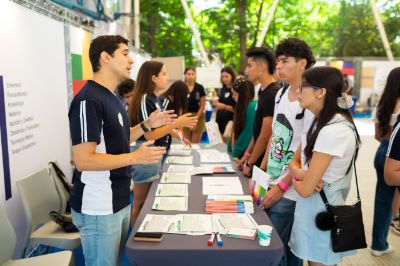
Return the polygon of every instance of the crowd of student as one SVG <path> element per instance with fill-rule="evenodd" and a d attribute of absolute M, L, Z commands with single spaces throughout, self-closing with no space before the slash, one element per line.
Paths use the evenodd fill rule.
<path fill-rule="evenodd" d="M 336 253 L 332 250 L 330 232 L 316 228 L 315 216 L 326 208 L 318 192 L 323 190 L 331 205 L 344 205 L 350 189 L 352 172 L 348 170 L 360 144 L 360 138 L 349 110 L 352 105 L 352 98 L 344 92 L 343 73 L 332 67 L 312 67 L 315 62 L 311 49 L 304 41 L 292 37 L 280 42 L 274 53 L 266 48 L 256 47 L 248 49 L 245 75 L 236 76 L 232 68 L 224 67 L 221 71 L 222 88 L 213 104 L 217 110 L 216 120 L 237 168 L 249 177 L 250 190 L 253 167 L 260 167 L 271 179 L 270 188 L 261 202 L 284 245 L 285 253 L 279 265 L 303 265 L 303 259 L 311 265 L 333 265 L 339 263 L 343 256 L 354 254 L 354 251 Z M 204 87 L 196 82 L 196 71 L 191 66 L 184 71 L 184 81 L 176 81 L 169 88 L 166 65 L 156 61 L 145 62 L 140 69 L 135 83 L 128 78 L 133 61 L 128 54 L 127 40 L 119 36 L 101 36 L 92 41 L 89 52 L 94 74 L 93 80 L 89 81 L 73 100 L 69 114 L 72 143 L 76 168 L 74 172 L 75 182 L 71 195 L 74 223 L 80 230 L 86 265 L 119 265 L 129 225 L 134 225 L 152 182 L 157 179 L 173 137 L 189 144 L 199 142 L 205 127 L 205 109 L 206 95 Z M 376 113 L 377 138 L 381 143 L 375 159 L 378 181 L 376 191 L 372 254 L 378 256 L 392 251 L 386 240 L 392 216 L 391 208 L 396 186 L 400 185 L 400 124 L 395 125 L 400 109 L 400 68 L 391 71 Z M 133 207 L 130 212 L 129 191 L 131 178 L 135 182 Z"/>

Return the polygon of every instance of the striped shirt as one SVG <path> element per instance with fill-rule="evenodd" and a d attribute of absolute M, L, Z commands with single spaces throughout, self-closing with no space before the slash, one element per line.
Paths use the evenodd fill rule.
<path fill-rule="evenodd" d="M 163 101 L 155 95 L 153 94 L 144 94 L 141 101 L 140 108 L 140 119 L 139 123 L 147 119 L 148 119 L 152 112 L 156 111 L 158 107 L 161 111 L 167 110 L 163 107 Z M 157 146 L 162 146 L 166 147 L 169 142 L 170 135 L 166 135 L 156 140 L 155 141 L 154 145 Z M 140 141 L 146 141 L 145 137 L 143 136 L 138 139 Z"/>
<path fill-rule="evenodd" d="M 97 142 L 96 153 L 111 154 L 117 155 L 130 152 L 129 145 L 130 132 L 129 121 L 122 98 L 118 95 L 114 94 L 104 87 L 93 81 L 89 81 L 74 98 L 71 104 L 69 112 L 70 132 L 71 133 L 72 145 L 76 145 L 87 142 Z M 74 170 L 74 178 L 75 182 L 70 195 L 70 199 L 71 207 L 76 211 L 84 214 L 93 215 L 106 215 L 115 213 L 124 208 L 130 204 L 130 166 L 112 170 L 98 171 L 82 171 Z"/>
<path fill-rule="evenodd" d="M 400 161 L 400 121 L 397 123 L 394 128 L 390 139 L 388 148 L 386 156 L 392 159 Z"/>

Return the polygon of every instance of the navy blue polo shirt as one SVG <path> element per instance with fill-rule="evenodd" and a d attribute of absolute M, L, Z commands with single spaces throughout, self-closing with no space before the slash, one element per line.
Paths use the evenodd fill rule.
<path fill-rule="evenodd" d="M 395 160 L 400 161 L 400 121 L 394 126 L 393 130 L 389 143 L 387 154 L 386 156 L 390 158 Z"/>
<path fill-rule="evenodd" d="M 144 94 L 141 101 L 140 108 L 140 119 L 139 123 L 147 119 L 148 119 L 152 112 L 156 111 L 158 107 L 161 111 L 163 111 L 167 110 L 163 108 L 163 99 L 157 97 L 156 95 L 152 94 Z M 154 145 L 157 146 L 162 146 L 167 147 L 168 143 L 169 143 L 170 135 L 166 135 L 156 140 L 155 139 Z M 137 140 L 142 141 L 146 141 L 145 137 L 142 136 Z"/>
<path fill-rule="evenodd" d="M 89 80 L 86 84 L 74 98 L 71 104 L 69 112 L 70 131 L 73 146 L 86 142 L 93 142 L 97 143 L 96 152 L 100 153 L 117 155 L 131 152 L 129 146 L 130 132 L 130 128 L 128 116 L 124 106 L 123 100 L 119 95 L 115 94 L 96 82 Z M 75 182 L 70 195 L 70 202 L 71 206 L 75 211 L 90 215 L 106 215 L 115 213 L 129 205 L 130 182 L 131 178 L 129 166 L 112 170 L 98 171 L 82 171 L 74 170 L 74 178 Z"/>

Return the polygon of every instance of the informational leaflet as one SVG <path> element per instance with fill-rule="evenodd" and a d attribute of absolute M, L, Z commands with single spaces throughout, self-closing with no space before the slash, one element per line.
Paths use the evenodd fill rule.
<path fill-rule="evenodd" d="M 156 197 L 169 196 L 188 196 L 188 185 L 186 184 L 158 184 L 156 191 Z"/>
<path fill-rule="evenodd" d="M 223 165 L 218 165 L 214 167 L 214 174 L 231 174 L 236 172 L 234 168 L 230 165 L 227 166 Z"/>
<path fill-rule="evenodd" d="M 178 234 L 198 235 L 205 234 L 210 234 L 213 232 L 218 232 L 222 234 L 226 234 L 232 229 L 237 232 L 238 229 L 245 230 L 256 230 L 259 226 L 250 215 L 246 214 L 189 214 L 167 215 L 159 215 L 147 214 L 139 228 L 138 232 L 158 232 Z M 248 233 L 244 233 L 244 235 L 248 235 Z"/>
<path fill-rule="evenodd" d="M 213 173 L 216 174 L 234 173 L 236 172 L 232 165 L 230 164 L 225 163 L 223 164 L 201 164 L 200 167 L 213 167 Z"/>
<path fill-rule="evenodd" d="M 243 202 L 252 202 L 253 198 L 249 195 L 208 195 L 207 200 L 222 201 L 226 201 Z"/>
<path fill-rule="evenodd" d="M 145 218 L 140 226 L 138 230 L 138 232 L 155 232 L 170 233 L 174 231 L 175 229 L 176 224 L 177 220 L 177 216 L 175 215 L 159 215 L 147 214 Z"/>
<path fill-rule="evenodd" d="M 176 227 L 177 233 L 196 234 L 208 234 L 212 232 L 213 232 L 213 227 L 212 216 L 208 214 L 186 214 L 182 215 L 177 215 L 178 219 L 177 220 L 177 225 Z"/>
<path fill-rule="evenodd" d="M 256 166 L 253 166 L 253 174 L 252 178 L 253 182 L 253 194 L 252 194 L 254 201 L 258 204 L 256 205 L 260 205 L 262 199 L 265 195 L 268 190 L 269 186 L 270 179 L 268 175 L 266 173 Z"/>
<path fill-rule="evenodd" d="M 192 171 L 194 167 L 193 165 L 169 165 L 167 172 L 185 172 L 190 174 Z"/>
<path fill-rule="evenodd" d="M 191 173 L 193 175 L 210 175 L 214 173 L 214 168 L 209 166 L 202 166 L 198 167 L 194 167 Z"/>
<path fill-rule="evenodd" d="M 234 228 L 230 228 L 225 235 L 227 237 L 245 239 L 254 240 L 256 237 L 257 233 L 257 229 L 250 229 Z"/>
<path fill-rule="evenodd" d="M 199 150 L 201 149 L 200 145 L 196 144 L 192 144 L 191 147 L 187 146 L 183 144 L 173 144 L 170 146 L 170 150 Z"/>
<path fill-rule="evenodd" d="M 203 150 L 199 150 L 201 163 L 230 163 L 230 161 L 231 161 L 229 156 L 227 153 L 219 152 L 218 150 L 212 149 L 207 149 Z"/>
<path fill-rule="evenodd" d="M 190 156 L 192 153 L 192 151 L 188 149 L 189 150 L 170 150 L 169 153 L 170 156 Z"/>
<path fill-rule="evenodd" d="M 193 164 L 193 156 L 181 157 L 183 156 L 169 156 L 166 158 L 166 162 L 169 164 L 174 164 L 189 165 Z"/>
<path fill-rule="evenodd" d="M 161 183 L 191 183 L 191 175 L 187 172 L 164 172 L 162 175 L 160 182 Z"/>
<path fill-rule="evenodd" d="M 202 177 L 203 189 L 203 195 L 244 195 L 243 190 L 239 177 Z"/>
<path fill-rule="evenodd" d="M 257 229 L 258 225 L 255 221 L 250 214 L 234 213 L 221 213 L 219 214 L 212 214 L 215 218 L 216 220 L 220 219 L 222 224 L 224 225 L 225 229 L 235 228 L 250 229 Z"/>
<path fill-rule="evenodd" d="M 246 213 L 253 214 L 254 212 L 253 198 L 249 195 L 209 195 L 206 201 L 205 212 L 208 213 Z"/>
<path fill-rule="evenodd" d="M 155 197 L 155 199 L 152 208 L 153 210 L 168 211 L 187 211 L 188 209 L 188 197 Z"/>

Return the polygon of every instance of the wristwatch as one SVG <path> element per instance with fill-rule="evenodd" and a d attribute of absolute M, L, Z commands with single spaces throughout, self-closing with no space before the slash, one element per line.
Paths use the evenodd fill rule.
<path fill-rule="evenodd" d="M 145 133 L 150 131 L 152 129 L 147 128 L 144 124 L 144 122 L 141 122 L 140 125 L 141 128 Z"/>

